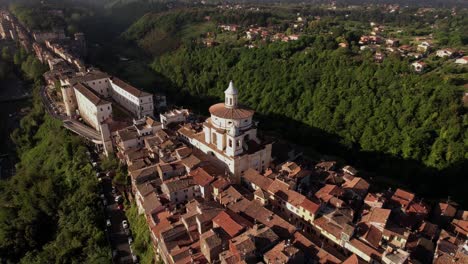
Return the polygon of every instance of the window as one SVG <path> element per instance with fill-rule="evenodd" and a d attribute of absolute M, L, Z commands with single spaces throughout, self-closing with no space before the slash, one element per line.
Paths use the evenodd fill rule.
<path fill-rule="evenodd" d="M 232 140 L 230 138 L 228 142 L 229 143 L 229 147 L 233 148 L 232 147 Z"/>
<path fill-rule="evenodd" d="M 103 111 L 103 108 L 101 106 L 100 111 Z"/>
<path fill-rule="evenodd" d="M 110 110 L 110 106 L 108 106 L 108 110 Z"/>
<path fill-rule="evenodd" d="M 229 98 L 229 104 L 232 105 L 232 98 Z"/>

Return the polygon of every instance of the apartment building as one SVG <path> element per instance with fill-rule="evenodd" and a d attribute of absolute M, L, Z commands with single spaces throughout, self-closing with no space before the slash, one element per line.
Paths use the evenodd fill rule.
<path fill-rule="evenodd" d="M 80 116 L 82 117 L 84 121 L 90 125 L 98 131 L 100 131 L 100 124 L 105 120 L 112 117 L 112 108 L 111 103 L 101 98 L 96 94 L 88 87 L 85 84 L 79 83 L 74 86 L 74 91 Z"/>

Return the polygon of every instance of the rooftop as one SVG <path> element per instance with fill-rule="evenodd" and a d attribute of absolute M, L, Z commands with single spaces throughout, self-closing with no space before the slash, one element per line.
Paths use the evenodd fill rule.
<path fill-rule="evenodd" d="M 136 97 L 142 97 L 149 96 L 152 95 L 148 93 L 140 90 L 125 82 L 116 77 L 112 77 L 111 80 L 111 82 Z"/>
<path fill-rule="evenodd" d="M 219 103 L 214 105 L 209 108 L 209 111 L 211 114 L 220 118 L 229 119 L 244 119 L 252 117 L 254 115 L 254 111 L 250 109 L 243 107 L 239 106 L 236 108 L 227 108 L 224 103 Z"/>
<path fill-rule="evenodd" d="M 74 88 L 89 100 L 93 105 L 97 106 L 102 105 L 111 104 L 110 102 L 103 99 L 102 99 L 84 84 L 82 83 L 78 83 L 74 85 Z"/>

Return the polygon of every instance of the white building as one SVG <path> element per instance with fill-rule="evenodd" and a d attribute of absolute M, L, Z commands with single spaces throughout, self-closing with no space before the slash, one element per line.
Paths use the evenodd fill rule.
<path fill-rule="evenodd" d="M 65 78 L 61 80 L 62 87 L 72 86 L 77 83 L 83 83 L 91 89 L 102 98 L 110 98 L 112 99 L 139 119 L 148 116 L 153 116 L 153 95 L 142 91 L 115 77 L 111 77 L 106 73 L 96 70 L 92 70 L 90 71 L 77 73 L 73 78 Z M 73 96 L 69 93 L 64 100 L 67 110 L 69 107 L 71 111 L 67 111 L 67 115 L 72 115 L 73 109 L 73 102 L 68 102 Z M 70 103 L 70 107 L 66 105 Z"/>
<path fill-rule="evenodd" d="M 190 113 L 187 109 L 176 109 L 160 114 L 160 121 L 162 124 L 163 128 L 167 128 L 168 125 L 172 123 L 177 123 L 186 122 L 186 120 Z"/>
<path fill-rule="evenodd" d="M 468 56 L 464 56 L 464 57 L 456 59 L 455 62 L 457 64 L 467 64 L 468 62 Z"/>
<path fill-rule="evenodd" d="M 82 83 L 79 83 L 74 86 L 74 91 L 76 98 L 78 110 L 80 115 L 83 119 L 87 123 L 100 132 L 100 125 L 103 121 L 112 116 L 112 108 L 111 103 L 107 101 L 102 99 L 91 90 Z"/>
<path fill-rule="evenodd" d="M 449 49 L 439 49 L 441 50 L 437 50 L 436 55 L 439 57 L 451 57 L 453 55 L 453 51 Z"/>
<path fill-rule="evenodd" d="M 191 143 L 195 147 L 206 153 L 215 157 L 225 165 L 227 170 L 234 178 L 234 182 L 240 183 L 240 177 L 248 168 L 252 168 L 260 172 L 265 170 L 270 165 L 271 157 L 271 143 L 263 144 L 257 136 L 257 128 L 252 119 L 254 112 L 253 110 L 243 107 L 238 104 L 238 92 L 231 81 L 228 88 L 225 92 L 225 102 L 216 104 L 209 108 L 211 115 L 203 124 L 203 132 L 197 133 L 192 132 L 186 127 L 179 129 L 179 133 Z"/>
<path fill-rule="evenodd" d="M 180 203 L 184 203 L 191 200 L 196 197 L 200 197 L 201 193 L 200 192 L 199 186 L 195 184 L 192 177 L 183 178 L 179 179 L 177 178 L 173 180 L 165 181 L 161 186 L 161 190 L 166 199 L 173 203 L 179 204 Z"/>
<path fill-rule="evenodd" d="M 126 109 L 134 114 L 137 118 L 141 118 L 145 116 L 153 116 L 153 98 L 152 94 L 142 91 L 130 85 L 115 77 L 110 78 L 110 82 L 112 89 L 111 95 L 113 99 Z"/>
<path fill-rule="evenodd" d="M 426 63 L 425 63 L 421 61 L 416 61 L 418 62 L 415 62 L 411 64 L 413 68 L 416 72 L 420 73 L 424 71 L 426 67 Z"/>

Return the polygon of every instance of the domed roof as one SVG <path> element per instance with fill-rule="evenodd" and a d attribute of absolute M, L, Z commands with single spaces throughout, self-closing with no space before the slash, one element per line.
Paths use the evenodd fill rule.
<path fill-rule="evenodd" d="M 224 93 L 227 94 L 233 95 L 237 95 L 238 93 L 237 89 L 234 87 L 233 82 L 232 80 L 231 80 L 228 87 L 225 91 Z"/>
<path fill-rule="evenodd" d="M 211 114 L 220 118 L 229 119 L 243 119 L 251 117 L 254 115 L 254 110 L 249 109 L 244 107 L 230 108 L 226 107 L 224 103 L 220 103 L 213 105 L 208 109 Z"/>

